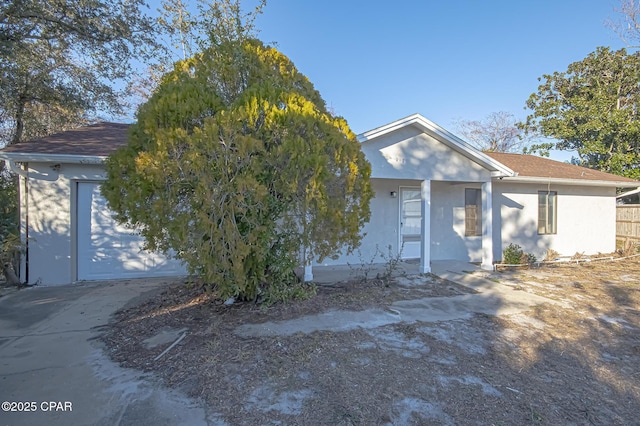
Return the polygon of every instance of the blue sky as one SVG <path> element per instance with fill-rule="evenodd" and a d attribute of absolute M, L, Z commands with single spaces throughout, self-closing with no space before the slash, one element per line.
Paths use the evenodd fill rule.
<path fill-rule="evenodd" d="M 450 127 L 454 119 L 480 119 L 492 112 L 504 110 L 525 118 L 524 101 L 537 89 L 539 76 L 565 70 L 570 63 L 583 59 L 598 46 L 624 47 L 622 41 L 603 22 L 608 18 L 615 18 L 615 0 L 489 1 L 391 1 L 327 0 L 321 1 L 271 0 L 257 21 L 261 39 L 267 42 L 275 41 L 279 47 L 314 84 L 329 105 L 348 120 L 353 130 L 359 133 L 417 112 L 444 127 Z"/>
<path fill-rule="evenodd" d="M 536 89 L 543 74 L 564 71 L 570 63 L 581 60 L 598 46 L 625 47 L 620 39 L 604 22 L 617 17 L 614 8 L 619 6 L 619 0 L 470 1 L 398 1 L 326 0 L 320 1 L 270 0 L 256 23 L 263 41 L 274 42 L 314 84 L 330 107 L 338 114 L 346 118 L 354 132 L 360 133 L 417 112 L 455 133 L 454 120 L 482 119 L 491 112 L 507 111 L 522 119 L 526 117 L 525 101 Z"/>

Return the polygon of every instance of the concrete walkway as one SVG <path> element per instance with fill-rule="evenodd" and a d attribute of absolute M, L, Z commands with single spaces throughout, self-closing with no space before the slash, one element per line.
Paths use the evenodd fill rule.
<path fill-rule="evenodd" d="M 0 298 L 0 401 L 15 402 L 15 408 L 24 410 L 26 402 L 31 412 L 0 412 L 0 425 L 176 425 L 225 424 L 214 412 L 175 391 L 164 388 L 152 376 L 133 370 L 121 368 L 108 359 L 97 337 L 101 327 L 107 324 L 112 313 L 128 304 L 135 304 L 138 296 L 161 289 L 169 281 L 159 280 L 124 281 L 23 289 Z M 397 322 L 438 321 L 469 317 L 476 312 L 497 315 L 519 312 L 550 300 L 483 279 L 476 271 L 470 275 L 473 265 L 457 262 L 433 262 L 434 273 L 477 290 L 478 294 L 422 299 L 396 302 L 386 309 L 373 309 L 360 312 L 336 311 L 275 323 L 247 324 L 237 328 L 237 334 L 245 336 L 289 334 L 300 332 L 308 333 L 317 330 L 345 330 L 356 327 L 372 328 Z M 317 281 L 327 282 L 348 279 L 351 270 L 336 268 L 314 268 Z M 404 262 L 398 272 L 405 274 L 416 274 L 418 265 Z"/>
<path fill-rule="evenodd" d="M 160 289 L 166 280 L 124 281 L 23 289 L 0 298 L 0 402 L 28 403 L 29 412 L 5 412 L 0 412 L 0 425 L 182 425 L 217 424 L 216 418 L 208 417 L 204 408 L 176 392 L 163 388 L 153 378 L 138 371 L 121 368 L 108 359 L 96 338 L 100 327 L 108 323 L 111 314 L 143 293 Z M 13 408 L 24 410 L 25 403 Z"/>
<path fill-rule="evenodd" d="M 454 261 L 432 261 L 432 270 L 435 275 L 477 290 L 478 294 L 468 294 L 451 297 L 429 297 L 420 299 L 397 301 L 384 310 L 379 308 L 360 311 L 346 311 L 336 310 L 294 319 L 294 320 L 253 324 L 244 324 L 236 329 L 237 334 L 244 337 L 261 336 L 291 335 L 299 332 L 306 333 L 323 330 L 334 331 L 344 331 L 356 328 L 374 328 L 385 325 L 402 322 L 431 322 L 467 318 L 477 313 L 496 315 L 513 314 L 528 310 L 533 306 L 544 303 L 559 303 L 550 299 L 528 293 L 484 278 L 485 272 L 470 263 Z M 314 272 L 316 282 L 331 282 L 336 280 L 342 267 L 315 267 Z M 402 263 L 397 273 L 417 273 L 417 265 Z M 382 271 L 383 265 L 372 268 L 372 277 L 378 270 Z"/>

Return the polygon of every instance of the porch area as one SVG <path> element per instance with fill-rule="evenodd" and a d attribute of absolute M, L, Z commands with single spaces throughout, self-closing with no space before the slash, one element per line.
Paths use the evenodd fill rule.
<path fill-rule="evenodd" d="M 353 274 L 360 266 L 375 267 L 368 275 L 375 277 L 377 273 L 384 273 L 384 265 L 392 260 L 403 260 L 397 270 L 401 273 L 413 274 L 437 272 L 439 266 L 449 261 L 455 261 L 465 264 L 475 263 L 485 270 L 493 270 L 493 194 L 492 181 L 449 181 L 394 179 L 371 179 L 375 195 L 371 202 L 371 218 L 363 229 L 364 238 L 356 251 L 306 266 L 303 276 L 305 281 L 320 282 L 326 274 Z"/>

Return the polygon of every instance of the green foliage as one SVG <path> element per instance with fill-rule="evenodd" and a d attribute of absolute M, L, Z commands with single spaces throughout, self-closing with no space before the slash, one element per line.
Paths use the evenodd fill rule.
<path fill-rule="evenodd" d="M 16 176 L 9 173 L 4 167 L 4 162 L 0 167 L 0 271 L 7 281 L 13 284 L 18 284 L 15 274 L 21 248 L 18 224 L 18 205 L 17 182 Z"/>
<path fill-rule="evenodd" d="M 506 265 L 523 265 L 532 264 L 537 261 L 536 257 L 532 254 L 528 253 L 525 253 L 519 245 L 511 243 L 503 250 L 502 263 Z"/>
<path fill-rule="evenodd" d="M 103 113 L 120 113 L 123 107 L 121 95 L 111 84 L 115 81 L 128 81 L 133 74 L 131 64 L 132 59 L 142 60 L 154 56 L 152 47 L 158 47 L 154 21 L 143 13 L 144 0 L 85 0 L 78 2 L 63 0 L 10 0 L 0 3 L 0 111 L 0 142 L 12 144 L 22 140 L 45 135 L 85 123 L 90 115 L 99 111 Z"/>
<path fill-rule="evenodd" d="M 526 264 L 530 265 L 535 263 L 538 261 L 537 260 L 536 256 L 530 253 L 523 253 L 523 255 L 520 260 L 520 264 Z"/>
<path fill-rule="evenodd" d="M 570 64 L 567 71 L 544 75 L 537 92 L 531 95 L 526 106 L 533 111 L 524 125 L 529 132 L 536 131 L 546 137 L 558 139 L 558 143 L 546 143 L 535 146 L 531 151 L 549 152 L 548 149 L 577 150 L 581 161 L 581 165 L 632 178 L 640 178 L 640 78 L 640 53 L 636 52 L 628 54 L 625 49 L 613 51 L 605 47 L 600 47 L 583 60 Z"/>
<path fill-rule="evenodd" d="M 276 281 L 270 284 L 264 291 L 260 298 L 262 302 L 265 306 L 270 306 L 277 303 L 282 303 L 294 300 L 305 300 L 311 298 L 317 293 L 317 289 L 316 285 L 312 283 Z"/>
<path fill-rule="evenodd" d="M 17 182 L 17 177 L 6 170 L 4 166 L 4 161 L 0 165 L 0 238 L 2 238 L 9 234 L 14 234 L 18 232 L 18 205 Z"/>
<path fill-rule="evenodd" d="M 190 272 L 199 275 L 223 296 L 256 299 L 264 287 L 295 283 L 294 270 L 303 247 L 308 247 L 306 260 L 322 260 L 344 245 L 349 252 L 360 243 L 360 230 L 369 217 L 369 203 L 372 193 L 369 183 L 370 168 L 353 133 L 342 118 L 330 116 L 318 92 L 283 54 L 255 40 L 224 42 L 176 65 L 174 71 L 165 76 L 152 98 L 139 109 L 137 123 L 132 126 L 128 145 L 113 155 L 106 163 L 108 179 L 102 187 L 103 193 L 120 220 L 140 230 L 150 249 L 171 253 L 186 264 Z"/>
<path fill-rule="evenodd" d="M 520 246 L 516 244 L 511 243 L 503 250 L 502 263 L 512 265 L 516 265 L 520 264 L 522 257 L 524 253 Z"/>

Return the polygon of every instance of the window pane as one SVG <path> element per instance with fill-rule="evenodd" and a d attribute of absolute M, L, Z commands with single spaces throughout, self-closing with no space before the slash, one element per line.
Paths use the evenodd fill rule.
<path fill-rule="evenodd" d="M 557 192 L 553 191 L 548 192 L 546 191 L 540 191 L 538 194 L 538 234 L 555 234 L 557 231 L 557 208 L 556 206 Z"/>
<path fill-rule="evenodd" d="M 548 202 L 549 206 L 548 213 L 548 233 L 555 234 L 556 232 L 556 221 L 557 223 L 556 214 L 556 192 L 549 192 Z"/>
<path fill-rule="evenodd" d="M 465 236 L 479 236 L 482 232 L 482 219 L 481 196 L 481 189 L 467 188 L 465 190 Z"/>

